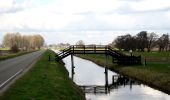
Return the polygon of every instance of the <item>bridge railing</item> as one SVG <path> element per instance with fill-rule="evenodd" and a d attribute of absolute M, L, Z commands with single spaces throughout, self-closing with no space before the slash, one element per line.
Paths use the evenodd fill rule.
<path fill-rule="evenodd" d="M 101 53 L 110 54 L 108 53 L 118 56 L 127 56 L 117 51 L 113 48 L 111 46 L 105 45 L 72 45 L 63 50 L 59 53 L 58 54 L 59 56 L 64 54 L 65 53 L 69 53 L 67 52 L 72 53 L 74 54 L 75 53 Z"/>
<path fill-rule="evenodd" d="M 66 48 L 57 54 L 59 56 L 64 54 L 65 53 L 70 52 L 71 48 L 72 47 L 68 47 Z"/>
<path fill-rule="evenodd" d="M 71 45 L 72 48 L 77 49 L 93 49 L 91 50 L 96 49 L 104 49 L 108 46 L 104 45 Z"/>
<path fill-rule="evenodd" d="M 114 63 L 125 64 L 140 64 L 141 62 L 141 56 L 137 57 L 138 56 L 132 56 L 126 55 L 118 51 L 114 50 L 115 49 L 110 46 L 106 45 L 72 45 L 68 47 L 60 52 L 56 58 L 57 59 L 61 60 L 62 59 L 66 57 L 71 54 L 102 54 L 111 55 L 113 57 L 113 61 Z"/>
<path fill-rule="evenodd" d="M 74 53 L 91 53 L 89 52 L 93 53 L 91 52 L 100 53 L 104 53 L 108 50 L 108 46 L 104 45 L 71 45 L 73 46 L 69 46 L 71 47 L 71 51 Z"/>

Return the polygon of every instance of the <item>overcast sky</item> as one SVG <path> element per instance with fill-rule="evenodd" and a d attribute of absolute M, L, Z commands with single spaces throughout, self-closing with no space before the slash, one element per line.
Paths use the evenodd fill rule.
<path fill-rule="evenodd" d="M 61 42 L 75 44 L 75 42 L 81 39 L 87 44 L 96 43 L 106 44 L 112 42 L 115 37 L 123 34 L 130 33 L 133 35 L 143 30 L 150 32 L 156 32 L 160 34 L 166 33 L 170 33 L 170 0 L 0 0 L 0 44 L 2 41 L 2 37 L 8 32 L 19 32 L 23 34 L 40 34 L 44 37 L 47 44 L 59 43 Z"/>

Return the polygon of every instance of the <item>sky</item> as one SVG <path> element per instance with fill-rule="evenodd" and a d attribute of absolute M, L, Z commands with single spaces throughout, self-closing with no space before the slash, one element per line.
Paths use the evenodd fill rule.
<path fill-rule="evenodd" d="M 112 42 L 117 36 L 122 35 L 129 33 L 133 35 L 137 34 L 141 31 L 155 32 L 160 35 L 164 33 L 170 33 L 170 0 L 0 0 L 0 43 L 2 43 L 3 37 L 6 33 L 11 32 L 19 32 L 26 35 L 33 34 L 40 34 L 44 37 L 47 44 L 57 44 L 61 42 L 66 43 L 75 44 L 79 40 L 83 40 L 87 44 L 107 44 Z"/>

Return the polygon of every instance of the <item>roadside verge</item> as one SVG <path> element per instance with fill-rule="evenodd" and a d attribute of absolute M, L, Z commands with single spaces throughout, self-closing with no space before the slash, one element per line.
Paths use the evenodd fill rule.
<path fill-rule="evenodd" d="M 22 52 L 14 53 L 6 55 L 4 55 L 0 56 L 0 61 L 5 60 L 11 58 L 12 58 L 26 54 L 31 53 L 36 51 L 24 51 Z"/>
<path fill-rule="evenodd" d="M 62 62 L 52 62 L 48 61 L 48 56 L 49 54 L 54 55 L 54 52 L 47 50 L 42 56 L 40 60 L 24 75 L 13 84 L 11 85 L 7 91 L 6 90 L 2 96 L 0 96 L 0 100 L 84 100 L 85 98 L 84 93 L 74 84 L 70 78 L 69 79 L 68 73 L 64 66 L 64 63 Z"/>

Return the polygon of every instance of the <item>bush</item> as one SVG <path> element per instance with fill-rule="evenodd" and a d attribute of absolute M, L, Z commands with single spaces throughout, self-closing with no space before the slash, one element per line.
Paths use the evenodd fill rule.
<path fill-rule="evenodd" d="M 17 53 L 19 50 L 17 45 L 15 45 L 11 47 L 11 51 L 14 53 Z"/>

